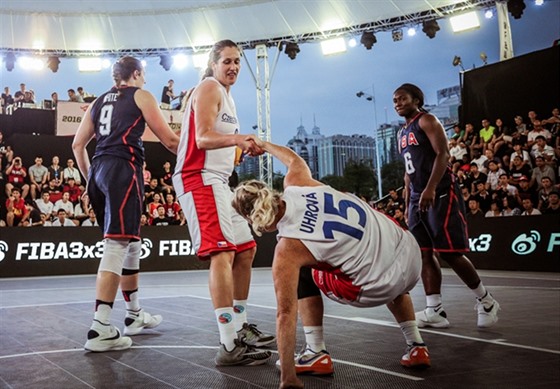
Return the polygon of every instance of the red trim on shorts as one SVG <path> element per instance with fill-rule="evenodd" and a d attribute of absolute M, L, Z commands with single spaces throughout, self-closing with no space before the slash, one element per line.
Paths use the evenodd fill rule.
<path fill-rule="evenodd" d="M 236 246 L 236 253 L 240 253 L 256 247 L 256 242 L 253 240 Z"/>
<path fill-rule="evenodd" d="M 130 165 L 133 171 L 132 179 L 128 188 L 125 196 L 119 208 L 119 215 L 121 231 L 121 234 L 125 235 L 125 218 L 124 209 L 127 203 L 127 201 L 130 197 L 130 194 L 133 188 L 133 187 L 137 180 L 136 177 L 136 169 L 135 165 L 131 162 L 129 162 Z"/>
<path fill-rule="evenodd" d="M 202 171 L 204 168 L 206 161 L 206 151 L 198 148 L 196 144 L 196 127 L 195 123 L 194 110 L 191 109 L 189 119 L 187 149 L 183 165 L 181 168 L 181 180 L 183 184 L 183 192 L 186 193 L 204 185 L 202 178 Z"/>
<path fill-rule="evenodd" d="M 141 237 L 137 235 L 123 234 L 104 234 L 103 238 L 120 239 L 132 239 L 141 240 Z"/>

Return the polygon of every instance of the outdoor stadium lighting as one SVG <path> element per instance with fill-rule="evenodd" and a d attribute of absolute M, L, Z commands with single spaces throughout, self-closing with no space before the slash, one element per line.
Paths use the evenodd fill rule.
<path fill-rule="evenodd" d="M 416 29 L 413 27 L 409 27 L 407 30 L 407 34 L 410 38 L 411 37 L 416 35 Z"/>
<path fill-rule="evenodd" d="M 194 68 L 199 69 L 204 69 L 207 67 L 208 63 L 209 56 L 209 52 L 204 52 L 202 53 L 192 54 L 192 59 Z"/>
<path fill-rule="evenodd" d="M 14 68 L 16 60 L 15 54 L 11 51 L 7 53 L 4 60 L 5 66 L 7 71 L 11 72 Z"/>
<path fill-rule="evenodd" d="M 19 58 L 18 59 L 18 63 L 21 67 L 22 69 L 27 70 L 40 70 L 44 68 L 45 66 L 45 62 L 39 58 L 24 56 Z"/>
<path fill-rule="evenodd" d="M 378 185 L 378 195 L 380 200 L 382 196 L 382 187 L 381 166 L 381 162 L 380 155 L 379 151 L 380 141 L 377 116 L 376 103 L 374 87 L 372 84 L 372 93 L 371 95 L 362 91 L 357 92 L 356 95 L 359 98 L 365 97 L 367 101 L 372 101 L 374 109 L 374 133 L 375 145 L 376 165 L 376 169 Z"/>
<path fill-rule="evenodd" d="M 350 38 L 348 41 L 348 46 L 352 48 L 357 46 L 357 42 L 355 38 Z"/>
<path fill-rule="evenodd" d="M 526 7 L 524 0 L 509 0 L 507 4 L 507 8 L 508 10 L 511 14 L 514 19 L 520 19 L 522 16 L 523 12 Z"/>
<path fill-rule="evenodd" d="M 364 32 L 361 37 L 360 42 L 367 50 L 371 50 L 374 44 L 377 43 L 377 39 L 375 36 L 372 32 Z"/>
<path fill-rule="evenodd" d="M 47 60 L 47 67 L 54 73 L 56 73 L 57 72 L 59 68 L 60 60 L 57 56 L 49 56 Z"/>
<path fill-rule="evenodd" d="M 484 15 L 486 19 L 492 19 L 494 15 L 492 10 L 490 9 L 489 9 L 485 11 Z"/>
<path fill-rule="evenodd" d="M 101 58 L 97 57 L 92 57 L 94 58 L 80 58 L 78 59 L 78 63 L 79 71 L 82 72 L 96 72 L 101 71 L 102 67 L 102 62 Z"/>
<path fill-rule="evenodd" d="M 452 29 L 455 33 L 479 28 L 480 24 L 476 10 L 471 12 L 466 13 L 456 16 L 450 17 L 450 21 Z"/>
<path fill-rule="evenodd" d="M 392 37 L 393 41 L 401 41 L 403 38 L 403 30 L 399 28 L 392 31 Z"/>
<path fill-rule="evenodd" d="M 424 21 L 422 31 L 431 39 L 433 39 L 438 31 L 440 30 L 440 28 L 436 20 L 434 19 L 432 20 Z"/>
<path fill-rule="evenodd" d="M 287 42 L 285 48 L 285 54 L 292 60 L 294 60 L 299 52 L 300 52 L 300 49 L 298 44 L 293 42 Z"/>
<path fill-rule="evenodd" d="M 461 71 L 465 71 L 464 66 L 463 68 L 461 57 L 456 55 L 453 59 L 452 63 L 454 67 L 459 66 L 463 70 Z"/>
<path fill-rule="evenodd" d="M 323 55 L 330 55 L 342 53 L 347 51 L 345 39 L 341 37 L 339 38 L 335 38 L 323 41 L 321 41 L 321 47 Z"/>
<path fill-rule="evenodd" d="M 171 67 L 172 63 L 172 59 L 170 55 L 166 54 L 160 56 L 160 60 L 159 64 L 165 69 L 163 70 L 169 71 Z"/>
<path fill-rule="evenodd" d="M 188 57 L 184 54 L 177 54 L 173 56 L 173 64 L 178 70 L 183 69 L 187 67 L 188 63 Z"/>

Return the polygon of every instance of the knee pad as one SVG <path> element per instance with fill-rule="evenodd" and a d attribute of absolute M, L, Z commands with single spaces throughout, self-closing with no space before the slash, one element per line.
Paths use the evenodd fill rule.
<path fill-rule="evenodd" d="M 122 271 L 124 259 L 127 252 L 128 241 L 109 239 L 105 240 L 103 255 L 99 265 L 98 271 L 105 271 L 114 273 L 120 276 Z"/>
<path fill-rule="evenodd" d="M 300 270 L 298 288 L 298 299 L 301 299 L 314 296 L 321 295 L 321 293 L 319 289 L 315 283 L 312 276 L 312 269 L 308 267 L 302 267 Z"/>
<path fill-rule="evenodd" d="M 140 265 L 141 246 L 141 242 L 137 240 L 128 243 L 128 247 L 125 257 L 124 255 L 123 268 L 123 275 L 129 275 L 138 273 Z"/>

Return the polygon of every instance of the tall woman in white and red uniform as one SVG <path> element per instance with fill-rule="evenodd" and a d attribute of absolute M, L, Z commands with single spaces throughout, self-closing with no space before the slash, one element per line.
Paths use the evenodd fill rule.
<path fill-rule="evenodd" d="M 104 236 L 104 248 L 97 275 L 95 314 L 93 323 L 88 333 L 85 349 L 96 352 L 127 349 L 133 343 L 129 337 L 121 335 L 118 329 L 110 324 L 110 316 L 120 282 L 127 309 L 124 331 L 124 335 L 136 335 L 145 328 L 154 328 L 163 321 L 160 315 L 151 315 L 140 308 L 138 297 L 138 278 L 141 247 L 140 228 L 144 190 L 142 169 L 144 161 L 144 150 L 141 138 L 147 123 L 154 133 L 169 150 L 176 153 L 179 140 L 167 124 L 157 105 L 155 98 L 142 88 L 145 83 L 145 72 L 140 61 L 132 57 L 123 57 L 113 65 L 113 75 L 115 86 L 95 100 L 88 108 L 79 127 L 72 146 L 78 166 L 83 176 L 88 178 L 87 191 Z M 97 142 L 91 165 L 86 147 L 95 136 Z"/>
<path fill-rule="evenodd" d="M 262 333 L 253 325 L 247 323 L 247 299 L 249 291 L 252 264 L 256 250 L 256 245 L 246 221 L 235 213 L 231 205 L 232 194 L 227 182 L 235 166 L 236 147 L 249 155 L 260 155 L 263 151 L 255 144 L 255 135 L 241 135 L 234 101 L 230 94 L 230 88 L 236 83 L 240 68 L 241 53 L 236 44 L 228 39 L 215 44 L 210 54 L 208 66 L 201 81 L 193 91 L 188 101 L 182 125 L 182 131 L 173 183 L 179 202 L 184 212 L 193 244 L 198 257 L 203 260 L 210 260 L 209 287 L 220 334 L 221 346 L 215 358 L 216 365 L 255 365 L 265 363 L 270 357 L 270 353 L 257 351 L 252 347 L 262 347 L 275 341 L 274 337 Z"/>
<path fill-rule="evenodd" d="M 334 301 L 358 307 L 373 307 L 386 304 L 400 326 L 408 347 L 400 362 L 404 367 L 423 368 L 431 366 L 430 358 L 415 321 L 413 305 L 408 293 L 417 283 L 421 271 L 420 250 L 413 236 L 384 214 L 376 211 L 358 197 L 338 191 L 313 179 L 309 168 L 303 159 L 290 149 L 267 142 L 260 142 L 260 146 L 283 163 L 287 168 L 282 196 L 273 191 L 262 182 L 254 180 L 243 183 L 236 189 L 233 204 L 237 212 L 250 221 L 256 233 L 278 230 L 278 243 L 275 250 L 272 271 L 277 302 L 277 330 L 281 375 L 281 388 L 299 388 L 304 386 L 295 374 L 304 373 L 322 375 L 333 374 L 333 364 L 325 346 L 322 327 L 323 306 L 321 292 Z M 306 346 L 294 357 L 298 310 L 304 327 Z M 306 276 L 303 270 L 310 267 L 314 270 Z"/>

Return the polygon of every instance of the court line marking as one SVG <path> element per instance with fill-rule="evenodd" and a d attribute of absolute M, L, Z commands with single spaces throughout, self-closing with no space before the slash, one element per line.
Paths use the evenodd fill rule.
<path fill-rule="evenodd" d="M 439 335 L 441 335 L 487 343 L 505 346 L 525 349 L 555 354 L 560 354 L 560 351 L 512 343 L 508 342 L 504 339 L 497 339 L 491 340 L 456 334 L 448 332 L 443 332 L 420 328 L 419 331 Z M 324 317 L 373 324 L 395 328 L 399 328 L 398 323 L 382 320 L 359 317 L 347 317 L 325 314 Z M 258 307 L 268 309 L 276 309 L 276 307 L 254 304 L 247 304 L 250 306 Z M 197 298 L 210 300 L 210 298 L 192 295 L 188 295 L 187 297 Z"/>
<path fill-rule="evenodd" d="M 525 349 L 555 354 L 560 354 L 560 351 L 530 346 L 507 342 L 506 339 L 485 339 L 445 332 L 438 331 L 420 328 L 419 330 L 423 332 L 457 338 L 481 342 L 505 346 Z M 344 317 L 332 315 L 324 315 L 333 318 L 347 320 L 378 325 L 383 326 L 399 328 L 397 323 L 381 320 L 359 317 Z"/>
<path fill-rule="evenodd" d="M 425 329 L 418 329 L 422 332 L 469 340 L 511 347 L 556 354 L 560 355 L 560 351 L 507 342 L 503 339 L 491 340 L 480 338 L 456 334 L 449 332 L 444 332 Z M 390 327 L 398 328 L 397 323 L 382 320 L 358 317 L 347 317 L 325 314 L 325 317 L 373 324 Z M 0 309 L 33 307 L 44 306 L 65 305 L 69 304 L 86 303 L 90 302 L 89 300 L 87 301 L 82 301 L 58 303 L 38 304 L 24 305 L 4 307 L 0 307 Z M 211 297 L 191 295 L 165 296 L 147 297 L 143 297 L 143 300 L 166 298 L 191 297 L 192 298 L 207 300 L 211 300 Z M 257 307 L 265 309 L 276 310 L 276 307 L 258 304 L 251 304 L 250 302 L 249 306 Z"/>
<path fill-rule="evenodd" d="M 394 376 L 414 381 L 423 381 L 424 378 L 405 374 L 361 364 L 332 358 L 332 360 L 337 363 L 364 369 Z M 85 353 L 85 349 L 76 348 L 71 349 L 66 349 L 54 350 L 40 351 L 0 356 L 0 360 L 7 359 L 31 356 L 38 356 L 51 354 L 75 352 L 80 352 Z M 138 346 L 132 346 L 131 349 L 218 349 L 220 346 L 203 346 L 205 345 L 197 346 L 196 345 L 190 346 L 168 345 L 146 345 L 144 346 L 140 345 Z M 279 353 L 275 350 L 268 350 L 275 354 Z"/>

